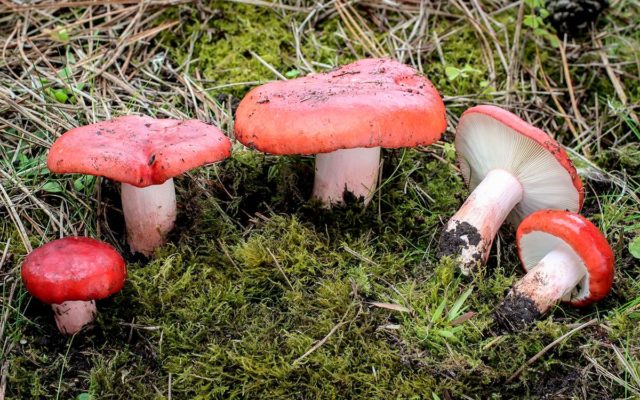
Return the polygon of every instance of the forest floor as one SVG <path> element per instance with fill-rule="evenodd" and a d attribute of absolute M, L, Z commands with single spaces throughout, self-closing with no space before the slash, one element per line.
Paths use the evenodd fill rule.
<path fill-rule="evenodd" d="M 545 18 L 541 0 L 437 1 L 384 0 L 278 1 L 72 1 L 0 2 L 0 399 L 74 399 L 345 398 L 386 399 L 637 398 L 640 394 L 640 111 L 640 1 L 614 0 L 593 30 L 577 38 L 560 40 Z M 392 57 L 423 71 L 440 91 L 447 107 L 448 128 L 442 140 L 426 148 L 384 150 L 380 188 L 366 209 L 355 203 L 327 210 L 309 200 L 313 178 L 313 157 L 264 155 L 234 142 L 232 158 L 191 172 L 177 179 L 179 222 L 169 241 L 150 260 L 131 256 L 126 246 L 117 184 L 101 178 L 51 174 L 46 168 L 46 151 L 57 137 L 73 127 L 131 113 L 174 118 L 195 118 L 214 123 L 232 138 L 234 109 L 247 91 L 258 84 L 323 71 L 366 57 Z M 487 103 L 503 106 L 547 132 L 565 147 L 585 184 L 586 198 L 583 213 L 605 233 L 617 257 L 613 292 L 601 303 L 579 310 L 563 304 L 529 328 L 509 334 L 497 328 L 493 312 L 515 280 L 522 276 L 511 227 L 504 227 L 495 242 L 487 266 L 469 278 L 459 277 L 454 261 L 436 259 L 436 245 L 443 225 L 469 194 L 456 166 L 452 141 L 460 114 L 470 106 Z M 69 338 L 58 335 L 50 308 L 27 294 L 20 279 L 20 264 L 28 252 L 54 238 L 84 234 L 116 245 L 128 260 L 128 280 L 122 292 L 98 303 L 99 317 L 94 327 Z"/>

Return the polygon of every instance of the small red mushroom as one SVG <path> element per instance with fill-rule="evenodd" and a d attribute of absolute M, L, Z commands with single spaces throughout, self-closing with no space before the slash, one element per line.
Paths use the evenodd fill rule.
<path fill-rule="evenodd" d="M 195 120 L 157 119 L 145 116 L 124 116 L 118 118 L 72 129 L 56 140 L 49 152 L 47 162 L 49 170 L 56 173 L 81 173 L 107 177 L 122 183 L 121 196 L 127 231 L 127 239 L 131 250 L 148 256 L 158 247 L 165 243 L 167 234 L 175 225 L 176 211 L 175 189 L 172 178 L 194 168 L 230 157 L 231 142 L 217 127 Z"/>
<path fill-rule="evenodd" d="M 35 297 L 44 302 L 52 305 L 56 323 L 61 333 L 70 335 L 74 334 L 93 321 L 97 313 L 95 301 L 109 296 L 120 291 L 124 284 L 126 276 L 126 267 L 123 258 L 112 246 L 94 239 L 83 237 L 68 237 L 50 242 L 36 249 L 27 256 L 22 265 L 22 279 L 27 290 Z"/>
<path fill-rule="evenodd" d="M 483 105 L 468 109 L 461 116 L 457 129 L 455 144 L 461 172 L 465 181 L 473 191 L 459 210 L 448 222 L 440 238 L 439 251 L 440 256 L 454 256 L 460 263 L 462 273 L 466 275 L 478 265 L 485 263 L 498 230 L 505 220 L 516 227 L 524 217 L 539 209 L 559 209 L 577 212 L 581 209 L 584 196 L 582 183 L 568 156 L 562 147 L 543 131 L 532 126 L 515 115 L 498 107 Z"/>
<path fill-rule="evenodd" d="M 446 128 L 445 106 L 438 92 L 427 78 L 411 67 L 390 59 L 364 59 L 328 72 L 286 81 L 271 82 L 253 89 L 240 103 L 236 113 L 235 136 L 243 144 L 267 153 L 283 155 L 300 154 L 316 154 L 316 164 L 313 196 L 319 198 L 326 206 L 343 201 L 345 190 L 364 199 L 365 204 L 370 201 L 377 185 L 381 147 L 389 148 L 412 147 L 431 144 L 439 139 Z"/>
<path fill-rule="evenodd" d="M 515 284 L 496 312 L 499 322 L 507 328 L 512 330 L 521 328 L 543 315 L 561 300 L 580 308 L 603 299 L 610 291 L 614 275 L 614 254 L 605 237 L 590 221 L 578 214 L 557 210 L 542 210 L 532 214 L 523 220 L 518 228 L 516 238 L 521 262 L 527 274 Z"/>

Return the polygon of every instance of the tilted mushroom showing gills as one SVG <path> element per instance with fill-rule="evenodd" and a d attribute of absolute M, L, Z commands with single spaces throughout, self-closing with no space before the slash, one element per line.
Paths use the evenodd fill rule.
<path fill-rule="evenodd" d="M 461 172 L 465 181 L 473 191 L 459 210 L 447 223 L 439 241 L 439 256 L 454 256 L 460 263 L 462 273 L 467 275 L 479 264 L 485 263 L 498 230 L 505 220 L 516 226 L 524 217 L 539 209 L 559 209 L 577 212 L 581 209 L 584 196 L 581 180 L 563 148 L 543 131 L 532 126 L 515 115 L 498 107 L 482 105 L 467 109 L 460 118 L 455 139 L 455 144 Z"/>
<path fill-rule="evenodd" d="M 94 239 L 82 237 L 69 237 L 53 241 L 40 247 L 29 254 L 22 263 L 22 279 L 27 290 L 35 297 L 45 303 L 51 304 L 54 311 L 56 323 L 61 333 L 72 335 L 94 320 L 97 313 L 95 301 L 109 296 L 120 291 L 124 284 L 126 276 L 126 268 L 124 260 L 114 248 L 107 244 Z"/>
<path fill-rule="evenodd" d="M 377 185 L 381 147 L 389 148 L 412 147 L 431 144 L 440 138 L 446 127 L 445 109 L 441 97 L 428 79 L 413 68 L 389 59 L 365 59 L 327 72 L 287 81 L 271 82 L 253 89 L 241 102 L 236 112 L 235 137 L 245 145 L 267 153 L 282 155 L 303 154 L 316 154 L 316 164 L 313 194 L 327 206 L 344 201 L 345 190 L 364 200 L 365 204 L 370 201 Z"/>
<path fill-rule="evenodd" d="M 587 219 L 578 214 L 556 210 L 543 210 L 532 214 L 523 220 L 517 231 L 516 239 L 522 264 L 527 274 L 515 284 L 496 312 L 497 319 L 505 327 L 512 330 L 522 328 L 546 313 L 549 309 L 562 300 L 579 307 L 588 305 L 605 297 L 610 291 L 614 275 L 614 254 L 603 234 Z"/>
<path fill-rule="evenodd" d="M 148 256 L 158 247 L 165 243 L 167 234 L 174 226 L 176 215 L 176 203 L 174 183 L 172 178 L 194 168 L 228 158 L 231 150 L 230 140 L 216 127 L 196 120 L 157 119 L 145 116 L 123 116 L 114 119 L 72 129 L 56 140 L 49 151 L 47 162 L 49 170 L 56 173 L 80 173 L 106 177 L 122 183 L 121 196 L 127 231 L 127 239 L 131 250 Z"/>

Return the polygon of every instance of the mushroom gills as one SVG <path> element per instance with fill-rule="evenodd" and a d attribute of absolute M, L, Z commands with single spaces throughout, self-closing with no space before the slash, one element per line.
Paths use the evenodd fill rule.
<path fill-rule="evenodd" d="M 344 203 L 345 192 L 349 192 L 357 198 L 364 198 L 365 205 L 370 202 L 377 185 L 380 163 L 380 147 L 364 148 L 342 149 L 327 153 L 317 154 L 315 162 L 315 178 L 313 192 L 313 196 L 321 200 L 325 206 L 329 207 L 333 204 Z"/>
<path fill-rule="evenodd" d="M 525 326 L 546 313 L 560 301 L 568 301 L 572 299 L 575 289 L 586 277 L 587 271 L 584 265 L 577 255 L 565 244 L 554 248 L 532 268 L 528 271 L 526 275 L 515 284 L 498 308 L 497 313 L 503 325 L 515 329 Z"/>
<path fill-rule="evenodd" d="M 54 316 L 57 326 L 61 333 L 69 335 L 72 335 L 78 332 L 85 326 L 93 322 L 97 313 L 95 301 L 67 301 L 60 304 L 52 304 L 51 306 L 54 312 Z"/>
<path fill-rule="evenodd" d="M 460 264 L 461 272 L 466 276 L 480 263 L 486 262 L 494 238 L 504 221 L 512 210 L 523 199 L 523 188 L 517 178 L 506 170 L 496 169 L 490 171 L 482 181 L 474 190 L 459 210 L 449 221 L 440 239 L 439 246 L 439 256 L 451 256 L 457 259 Z"/>
<path fill-rule="evenodd" d="M 174 228 L 176 217 L 176 204 L 175 189 L 173 179 L 169 179 L 162 184 L 140 188 L 122 182 L 121 197 L 127 232 L 127 240 L 132 252 L 139 252 L 149 257 L 156 248 L 165 244 L 167 235 Z"/>

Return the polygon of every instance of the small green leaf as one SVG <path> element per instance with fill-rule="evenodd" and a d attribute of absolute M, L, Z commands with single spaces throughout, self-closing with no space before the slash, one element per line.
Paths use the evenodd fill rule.
<path fill-rule="evenodd" d="M 436 322 L 439 320 L 443 313 L 444 309 L 446 305 L 446 297 L 445 299 L 444 297 L 442 301 L 433 314 L 431 318 L 431 322 Z"/>
<path fill-rule="evenodd" d="M 77 395 L 76 400 L 91 400 L 93 399 L 91 395 L 88 393 L 82 393 Z"/>
<path fill-rule="evenodd" d="M 456 301 L 453 305 L 448 314 L 448 321 L 451 321 L 459 316 L 463 308 L 464 303 L 472 292 L 472 288 L 470 288 L 462 294 Z"/>
<path fill-rule="evenodd" d="M 532 28 L 538 28 L 540 22 L 539 17 L 538 17 L 534 15 L 528 15 L 526 16 L 525 16 L 523 21 L 524 25 L 529 27 Z"/>
<path fill-rule="evenodd" d="M 88 186 L 94 181 L 95 177 L 91 175 L 84 175 L 74 180 L 74 189 L 77 191 L 81 191 L 86 187 Z"/>
<path fill-rule="evenodd" d="M 51 181 L 46 183 L 42 186 L 42 190 L 46 192 L 53 193 L 59 193 L 63 191 L 62 187 L 59 183 L 54 181 Z"/>
<path fill-rule="evenodd" d="M 65 103 L 68 99 L 68 95 L 67 95 L 65 90 L 61 89 L 56 89 L 52 91 L 53 95 L 57 101 L 61 103 Z"/>
<path fill-rule="evenodd" d="M 57 41 L 64 42 L 68 42 L 70 39 L 68 31 L 64 28 L 60 28 L 52 33 L 52 38 Z"/>
<path fill-rule="evenodd" d="M 456 157 L 456 153 L 455 146 L 453 143 L 444 143 L 444 153 L 447 160 L 451 161 L 455 161 Z"/>
<path fill-rule="evenodd" d="M 560 46 L 560 42 L 559 38 L 555 35 L 550 33 L 548 33 L 546 37 L 548 39 L 553 48 L 559 48 Z"/>
<path fill-rule="evenodd" d="M 469 65 L 465 65 L 462 69 L 463 74 L 468 73 L 476 73 L 480 72 L 479 70 Z"/>
<path fill-rule="evenodd" d="M 454 67 L 448 66 L 446 67 L 445 68 L 445 73 L 447 77 L 448 80 L 451 81 L 455 80 L 462 72 L 460 69 Z"/>
<path fill-rule="evenodd" d="M 640 236 L 638 236 L 633 239 L 629 245 L 629 251 L 634 258 L 639 259 L 640 259 Z"/>
<path fill-rule="evenodd" d="M 296 69 L 293 69 L 286 72 L 285 75 L 288 78 L 294 78 L 298 77 L 301 73 L 300 71 Z"/>
<path fill-rule="evenodd" d="M 70 66 L 66 66 L 58 72 L 58 76 L 64 80 L 68 80 L 71 78 L 72 74 L 72 70 Z"/>
<path fill-rule="evenodd" d="M 454 333 L 448 330 L 436 330 L 435 332 L 441 336 L 447 338 L 447 339 L 451 339 L 454 338 Z"/>

